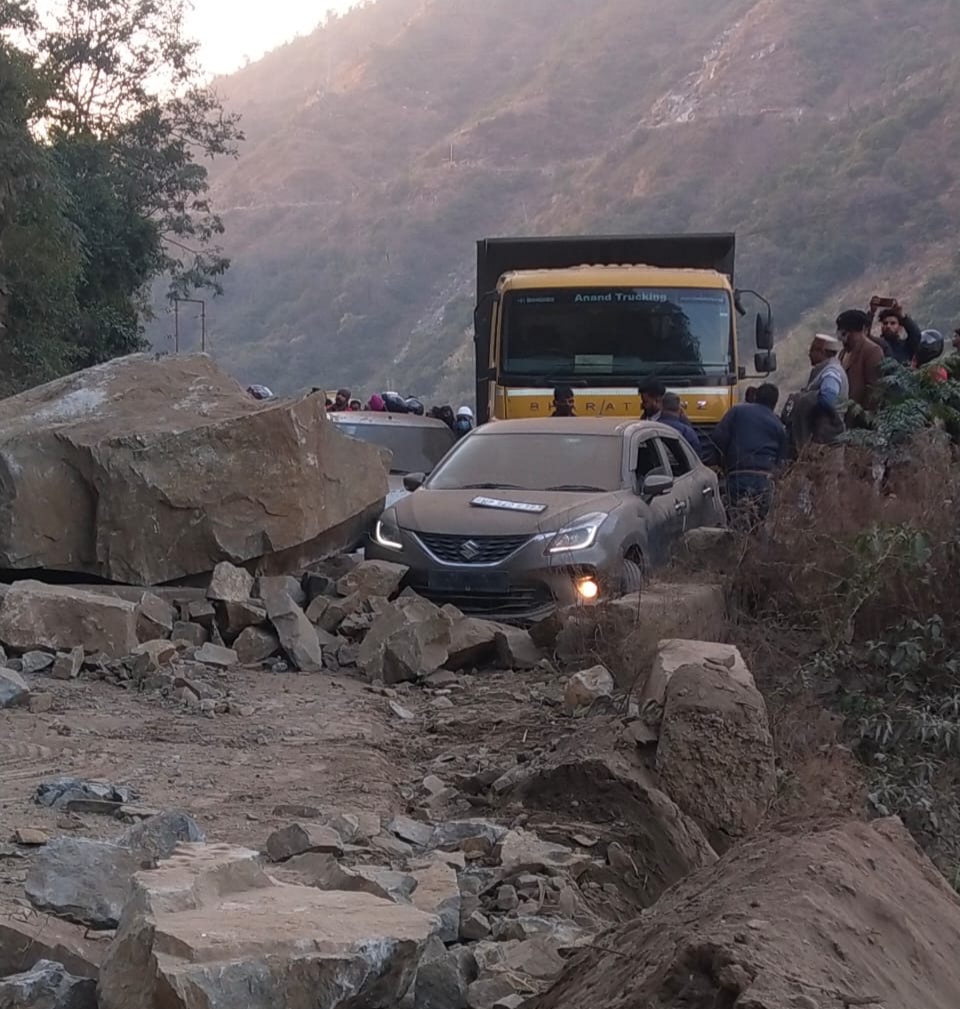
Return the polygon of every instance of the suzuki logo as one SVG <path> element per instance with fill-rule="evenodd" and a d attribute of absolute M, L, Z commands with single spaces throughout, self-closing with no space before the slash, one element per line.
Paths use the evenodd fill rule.
<path fill-rule="evenodd" d="M 480 553 L 480 548 L 474 541 L 469 540 L 461 546 L 460 551 L 461 556 L 467 561 L 473 561 Z"/>

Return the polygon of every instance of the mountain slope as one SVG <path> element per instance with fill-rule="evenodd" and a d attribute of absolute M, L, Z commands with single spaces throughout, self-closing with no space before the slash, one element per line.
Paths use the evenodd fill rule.
<path fill-rule="evenodd" d="M 225 298 L 209 307 L 211 347 L 240 376 L 286 390 L 305 384 L 403 387 L 428 397 L 466 397 L 472 382 L 471 321 L 474 239 L 490 234 L 736 230 L 739 238 L 738 281 L 771 297 L 781 328 L 797 326 L 797 339 L 781 344 L 786 378 L 797 377 L 809 327 L 827 327 L 841 304 L 863 302 L 874 290 L 902 294 L 922 323 L 952 328 L 960 294 L 954 257 L 960 103 L 960 8 L 955 0 L 806 0 L 675 0 L 669 7 L 643 0 L 378 0 L 281 49 L 218 84 L 229 104 L 243 113 L 249 140 L 239 160 L 218 172 L 214 188 L 234 262 Z"/>

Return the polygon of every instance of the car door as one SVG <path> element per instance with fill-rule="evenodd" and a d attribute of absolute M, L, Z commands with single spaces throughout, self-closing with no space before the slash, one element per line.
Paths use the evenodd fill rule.
<path fill-rule="evenodd" d="M 680 529 L 676 532 L 678 536 L 688 529 L 697 527 L 704 524 L 704 518 L 706 498 L 703 481 L 698 476 L 700 468 L 686 442 L 680 435 L 659 434 L 658 438 L 668 462 L 669 470 L 674 480 L 673 495 L 675 510 L 681 517 Z"/>
<path fill-rule="evenodd" d="M 653 566 L 663 564 L 669 559 L 672 545 L 680 534 L 683 522 L 682 510 L 677 507 L 677 500 L 672 492 L 646 501 L 637 496 L 637 521 L 642 525 L 641 538 L 645 544 L 645 560 Z M 659 474 L 670 475 L 670 469 L 666 455 L 655 434 L 651 432 L 637 435 L 631 449 L 631 469 L 636 479 L 636 486 L 638 490 L 647 476 Z"/>

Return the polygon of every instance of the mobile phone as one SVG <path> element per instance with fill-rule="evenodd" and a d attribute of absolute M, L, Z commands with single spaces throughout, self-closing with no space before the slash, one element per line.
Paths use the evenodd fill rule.
<path fill-rule="evenodd" d="M 896 299 L 891 297 L 877 297 L 876 301 L 879 308 L 888 308 L 893 307 L 896 303 Z"/>

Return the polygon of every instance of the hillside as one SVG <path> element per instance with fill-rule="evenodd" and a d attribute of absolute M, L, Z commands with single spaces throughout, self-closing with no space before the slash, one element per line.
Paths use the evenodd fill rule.
<path fill-rule="evenodd" d="M 428 397 L 460 398 L 472 387 L 473 242 L 483 234 L 735 229 L 739 237 L 738 280 L 772 298 L 781 335 L 794 328 L 798 336 L 781 344 L 782 378 L 796 377 L 810 328 L 828 326 L 842 303 L 862 303 L 875 291 L 899 294 L 922 323 L 952 329 L 960 310 L 953 222 L 958 210 L 960 27 L 955 0 L 810 0 L 801 6 L 784 0 L 554 0 L 377 0 L 217 83 L 228 105 L 242 113 L 248 138 L 239 160 L 217 169 L 213 194 L 227 224 L 226 247 L 233 260 L 225 297 L 208 307 L 208 343 L 224 363 L 242 377 L 287 390 L 309 383 L 363 388 L 402 387 Z"/>

